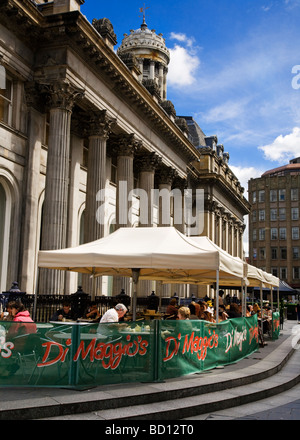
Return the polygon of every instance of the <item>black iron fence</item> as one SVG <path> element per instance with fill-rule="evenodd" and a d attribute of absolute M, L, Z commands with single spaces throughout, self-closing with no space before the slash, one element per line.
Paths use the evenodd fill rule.
<path fill-rule="evenodd" d="M 83 292 L 79 287 L 76 293 L 69 295 L 52 295 L 42 294 L 34 295 L 19 291 L 15 282 L 15 284 L 9 291 L 0 293 L 0 313 L 4 312 L 9 301 L 21 301 L 24 306 L 29 312 L 36 322 L 48 322 L 53 314 L 59 309 L 61 309 L 64 301 L 69 301 L 73 310 L 77 310 L 77 316 L 83 316 L 84 310 L 87 308 L 91 301 L 91 296 Z M 94 300 L 101 316 L 110 308 L 114 307 L 118 303 L 123 303 L 130 311 L 131 307 L 131 298 L 123 292 L 120 294 L 112 297 L 108 296 L 96 296 Z M 153 300 L 153 295 L 137 298 L 137 312 L 142 311 L 148 308 L 152 308 Z M 161 298 L 160 310 L 164 312 L 171 299 L 169 298 Z"/>

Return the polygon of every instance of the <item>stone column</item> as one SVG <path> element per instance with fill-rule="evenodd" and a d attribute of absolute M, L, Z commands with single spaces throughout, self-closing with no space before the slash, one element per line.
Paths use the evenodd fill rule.
<path fill-rule="evenodd" d="M 41 147 L 43 139 L 44 121 L 44 115 L 35 109 L 39 95 L 36 90 L 34 84 L 25 83 L 26 100 L 29 110 L 28 114 L 29 120 L 28 141 L 27 158 L 25 172 L 25 180 L 23 197 L 24 199 L 24 218 L 22 230 L 21 251 L 21 273 L 20 286 L 22 286 L 22 290 L 28 293 L 34 293 L 36 280 L 36 259 L 37 241 L 40 237 L 37 237 L 39 196 L 40 192 L 39 182 L 40 176 Z"/>
<path fill-rule="evenodd" d="M 85 225 L 84 238 L 86 243 L 104 237 L 104 228 L 105 218 L 102 218 L 99 214 L 97 217 L 97 212 L 100 205 L 104 202 L 103 196 L 106 185 L 106 151 L 107 139 L 108 139 L 113 121 L 107 117 L 105 110 L 90 112 L 87 127 L 89 138 L 88 161 L 87 175 L 86 194 L 85 221 Z M 103 193 L 99 193 L 99 191 L 103 191 Z"/>
<path fill-rule="evenodd" d="M 116 204 L 116 227 L 132 227 L 132 220 L 128 215 L 132 205 L 128 198 L 129 193 L 134 189 L 134 178 L 133 165 L 134 155 L 138 148 L 139 144 L 135 139 L 133 134 L 126 134 L 119 136 L 112 151 L 117 155 L 117 181 Z M 129 295 L 130 288 L 129 279 L 125 277 L 113 277 L 113 295 L 117 295 L 120 294 L 122 287 L 125 291 Z"/>
<path fill-rule="evenodd" d="M 143 216 L 143 222 L 139 224 L 142 227 L 153 227 L 153 203 L 151 195 L 151 190 L 154 189 L 154 181 L 155 171 L 158 166 L 161 162 L 161 158 L 155 153 L 147 153 L 139 163 L 139 187 L 146 192 L 147 196 L 147 207 L 145 206 L 140 208 L 140 211 Z M 144 297 L 150 295 L 152 290 L 155 290 L 152 281 L 141 281 L 139 284 L 139 295 Z M 148 213 L 141 212 L 141 208 L 146 209 Z"/>
<path fill-rule="evenodd" d="M 133 164 L 134 156 L 138 148 L 139 144 L 135 139 L 133 134 L 125 135 L 120 136 L 114 149 L 114 151 L 117 156 L 117 192 L 116 203 L 117 201 L 116 210 L 116 221 L 117 227 L 132 227 L 132 219 L 129 218 L 128 213 L 131 207 L 131 203 L 128 199 L 128 195 L 134 189 L 134 179 Z"/>
<path fill-rule="evenodd" d="M 172 222 L 171 216 L 173 212 L 174 206 L 173 200 L 170 196 L 168 200 L 167 192 L 169 195 L 172 189 L 172 184 L 177 174 L 173 168 L 170 167 L 159 170 L 158 175 L 158 180 L 159 192 L 166 189 L 166 197 L 160 195 L 158 202 L 158 227 L 170 226 Z M 156 284 L 156 294 L 160 297 L 171 297 L 171 284 L 162 284 L 159 280 Z M 169 224 L 164 223 L 166 219 L 163 218 L 163 211 L 169 211 Z M 168 206 L 165 204 L 168 203 Z"/>
<path fill-rule="evenodd" d="M 74 87 L 67 81 L 61 81 L 44 87 L 50 94 L 50 111 L 49 140 L 47 162 L 47 168 L 42 230 L 41 249 L 50 250 L 66 248 L 67 223 L 68 193 L 69 165 L 70 139 L 70 131 L 71 113 L 75 100 L 83 96 L 82 92 Z M 45 269 L 40 269 L 39 292 L 47 294 L 60 294 L 64 293 L 64 272 L 60 271 Z"/>
<path fill-rule="evenodd" d="M 87 172 L 86 197 L 84 236 L 84 241 L 87 243 L 104 237 L 104 229 L 106 220 L 103 211 L 99 211 L 99 207 L 104 204 L 104 196 L 106 185 L 106 152 L 107 140 L 110 133 L 113 120 L 108 118 L 105 110 L 90 112 L 87 124 L 87 128 L 89 135 L 88 165 Z M 93 281 L 87 276 L 83 276 L 83 290 L 93 296 L 101 295 L 102 278 L 98 277 Z"/>
<path fill-rule="evenodd" d="M 154 61 L 150 61 L 150 74 L 149 78 L 153 80 L 155 79 L 155 63 Z"/>
<path fill-rule="evenodd" d="M 161 162 L 161 159 L 156 153 L 152 152 L 143 158 L 139 163 L 139 187 L 146 192 L 147 196 L 147 213 L 142 213 L 144 219 L 140 222 L 140 226 L 153 226 L 153 203 L 151 195 L 151 190 L 154 189 L 154 179 L 155 171 L 158 166 Z"/>

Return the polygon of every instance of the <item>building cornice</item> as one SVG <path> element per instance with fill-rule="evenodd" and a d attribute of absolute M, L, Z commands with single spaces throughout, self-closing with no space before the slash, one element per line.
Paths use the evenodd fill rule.
<path fill-rule="evenodd" d="M 112 49 L 108 46 L 92 24 L 78 11 L 67 12 L 62 14 L 48 15 L 43 16 L 41 11 L 29 0 L 0 0 L 0 9 L 5 15 L 4 23 L 12 21 L 19 24 L 18 34 L 26 34 L 26 42 L 35 48 L 42 47 L 44 51 L 48 47 L 64 45 L 73 48 L 80 57 L 89 62 L 89 66 L 99 75 L 107 77 L 107 82 L 114 91 L 119 93 L 119 97 L 125 101 L 149 122 L 152 130 L 158 132 L 180 155 L 189 161 L 199 158 L 198 151 L 181 130 L 169 117 L 160 105 L 155 100 L 148 91 L 132 74 L 128 68 Z"/>

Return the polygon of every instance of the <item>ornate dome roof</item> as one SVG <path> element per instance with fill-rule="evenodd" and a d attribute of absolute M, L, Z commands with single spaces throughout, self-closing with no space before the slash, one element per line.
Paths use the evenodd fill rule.
<path fill-rule="evenodd" d="M 138 57 L 147 57 L 154 56 L 164 62 L 165 66 L 169 63 L 170 59 L 170 55 L 169 51 L 166 47 L 165 40 L 161 34 L 156 35 L 155 30 L 150 30 L 144 20 L 139 29 L 130 31 L 130 34 L 125 34 L 121 44 L 117 51 L 118 54 L 129 52 L 133 52 Z"/>

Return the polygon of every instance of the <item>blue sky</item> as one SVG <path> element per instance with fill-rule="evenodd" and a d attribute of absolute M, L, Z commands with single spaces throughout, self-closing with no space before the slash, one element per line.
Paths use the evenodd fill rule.
<path fill-rule="evenodd" d="M 163 0 L 145 0 L 147 27 L 162 33 L 171 52 L 171 61 L 169 66 L 167 98 L 173 102 L 177 115 L 192 115 L 206 135 L 217 135 L 218 141 L 230 155 L 229 165 L 245 188 L 247 198 L 247 182 L 250 177 L 258 177 L 265 171 L 287 163 L 291 159 L 300 155 L 300 0 Z M 110 1 L 86 0 L 80 11 L 90 20 L 106 17 L 110 19 L 116 33 L 119 47 L 124 33 L 140 27 L 143 15 L 138 11 L 144 4 L 144 0 Z"/>

